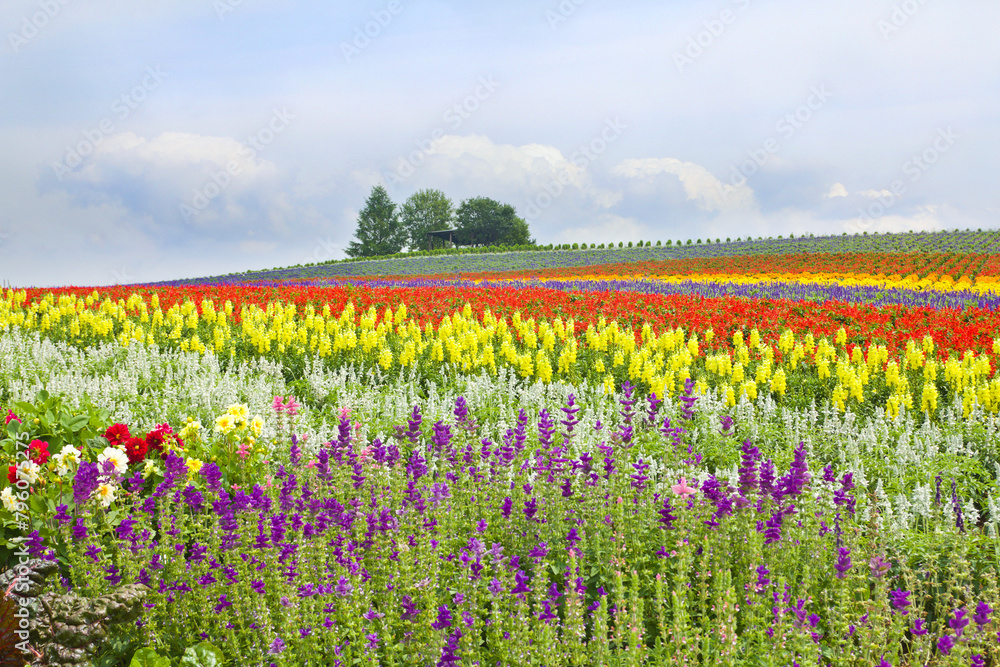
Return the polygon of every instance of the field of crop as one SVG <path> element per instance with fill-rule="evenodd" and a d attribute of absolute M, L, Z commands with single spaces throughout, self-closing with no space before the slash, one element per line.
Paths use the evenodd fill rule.
<path fill-rule="evenodd" d="M 29 642 L 50 657 L 75 649 L 102 665 L 234 665 L 826 665 L 835 666 L 1000 665 L 1000 373 L 1000 232 L 958 232 L 588 249 L 447 254 L 321 265 L 155 285 L 0 291 L 0 440 L 7 474 L 0 482 L 0 565 L 15 566 L 23 555 L 57 563 L 46 590 L 94 599 L 127 590 L 136 600 L 105 636 L 37 605 Z M 17 623 L 10 598 L 0 604 L 0 630 Z M 20 639 L 0 631 L 0 653 Z"/>

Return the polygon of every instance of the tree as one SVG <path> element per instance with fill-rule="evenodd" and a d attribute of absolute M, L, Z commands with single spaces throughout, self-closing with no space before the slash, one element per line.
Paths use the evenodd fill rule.
<path fill-rule="evenodd" d="M 454 224 L 454 209 L 451 201 L 440 190 L 425 189 L 412 194 L 401 207 L 400 220 L 406 243 L 410 250 L 428 249 L 427 232 L 452 228 Z M 443 247 L 445 240 L 434 238 L 431 247 L 438 248 Z"/>
<path fill-rule="evenodd" d="M 513 206 L 483 197 L 478 197 L 465 200 L 458 209 L 455 216 L 458 229 L 456 233 L 456 242 L 465 245 L 473 245 L 486 246 L 490 245 L 507 246 L 534 244 L 526 221 L 518 217 Z"/>
<path fill-rule="evenodd" d="M 379 185 L 374 187 L 366 202 L 364 209 L 360 212 L 354 241 L 349 244 L 345 251 L 348 256 L 353 258 L 389 255 L 400 252 L 405 242 L 402 228 L 394 204 L 383 186 Z"/>

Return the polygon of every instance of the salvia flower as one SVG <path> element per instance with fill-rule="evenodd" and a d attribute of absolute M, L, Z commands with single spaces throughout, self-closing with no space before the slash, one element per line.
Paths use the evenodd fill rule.
<path fill-rule="evenodd" d="M 948 625 L 955 633 L 956 637 L 961 637 L 965 628 L 970 622 L 968 618 L 965 618 L 966 613 L 966 609 L 962 608 L 954 610 L 954 618 L 948 620 Z"/>
<path fill-rule="evenodd" d="M 875 555 L 869 562 L 869 566 L 872 572 L 872 576 L 877 579 L 881 579 L 889 570 L 891 566 L 890 562 L 882 559 L 880 555 Z"/>
<path fill-rule="evenodd" d="M 834 567 L 837 571 L 837 578 L 842 579 L 846 576 L 847 571 L 849 571 L 852 565 L 850 557 L 851 550 L 845 547 L 840 547 L 838 550 L 838 557 Z"/>
<path fill-rule="evenodd" d="M 937 645 L 939 652 L 943 655 L 948 655 L 954 646 L 954 641 L 950 635 L 945 635 L 938 639 Z"/>
<path fill-rule="evenodd" d="M 989 615 L 993 610 L 985 601 L 979 601 L 976 611 L 972 618 L 980 627 L 984 626 L 989 623 Z"/>
<path fill-rule="evenodd" d="M 905 591 L 901 589 L 898 589 L 890 592 L 890 600 L 892 604 L 896 609 L 901 610 L 906 614 L 906 609 L 912 602 L 908 599 L 911 593 L 910 591 Z"/>
<path fill-rule="evenodd" d="M 441 605 L 438 610 L 437 620 L 431 624 L 431 627 L 438 630 L 451 627 L 453 618 L 447 605 Z"/>

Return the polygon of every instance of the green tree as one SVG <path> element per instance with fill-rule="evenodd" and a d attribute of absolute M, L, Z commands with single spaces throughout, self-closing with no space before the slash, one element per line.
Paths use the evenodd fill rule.
<path fill-rule="evenodd" d="M 464 245 L 472 245 L 487 246 L 491 245 L 504 246 L 531 245 L 535 243 L 530 237 L 530 232 L 526 221 L 518 217 L 513 206 L 483 197 L 464 200 L 456 212 L 455 217 L 458 229 L 456 233 L 455 242 Z"/>
<path fill-rule="evenodd" d="M 401 251 L 405 241 L 403 230 L 395 207 L 383 185 L 378 185 L 373 188 L 359 216 L 354 239 L 344 251 L 351 258 L 370 257 L 395 254 Z"/>
<path fill-rule="evenodd" d="M 400 220 L 408 247 L 412 250 L 428 249 L 427 232 L 452 228 L 454 223 L 454 209 L 451 201 L 440 190 L 425 189 L 412 194 L 402 206 L 400 212 Z M 433 238 L 431 248 L 441 248 L 446 243 L 443 239 Z"/>

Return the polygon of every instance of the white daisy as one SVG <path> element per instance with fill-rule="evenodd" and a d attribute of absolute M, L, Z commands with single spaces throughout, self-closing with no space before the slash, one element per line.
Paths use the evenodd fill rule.
<path fill-rule="evenodd" d="M 127 472 L 128 460 L 127 454 L 121 450 L 113 447 L 107 447 L 102 453 L 98 455 L 97 460 L 103 472 L 103 465 L 105 461 L 110 460 L 114 462 L 115 470 L 118 474 L 123 474 Z"/>

